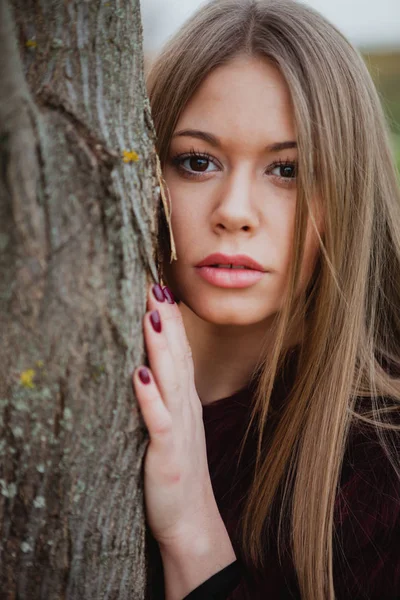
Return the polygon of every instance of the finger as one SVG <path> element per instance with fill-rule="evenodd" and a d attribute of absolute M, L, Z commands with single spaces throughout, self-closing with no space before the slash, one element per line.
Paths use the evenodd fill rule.
<path fill-rule="evenodd" d="M 163 400 L 169 411 L 172 411 L 182 400 L 182 390 L 187 389 L 188 385 L 188 371 L 180 372 L 176 357 L 172 354 L 168 339 L 165 333 L 165 324 L 161 318 L 160 311 L 156 310 L 145 314 L 143 321 L 143 328 L 144 336 L 149 362 L 154 379 L 157 385 Z"/>
<path fill-rule="evenodd" d="M 192 354 L 190 346 L 187 337 L 180 309 L 176 303 L 170 304 L 166 299 L 162 300 L 165 296 L 159 286 L 149 286 L 147 304 L 149 311 L 158 310 L 162 319 L 164 336 L 166 336 L 169 348 L 174 357 L 175 363 L 179 365 L 180 370 L 183 369 L 189 372 L 194 377 Z"/>
<path fill-rule="evenodd" d="M 168 410 L 163 401 L 157 385 L 150 370 L 146 367 L 139 367 L 134 371 L 132 379 L 135 393 L 137 398 L 142 415 L 149 433 L 151 441 L 156 444 L 167 444 L 172 434 L 172 420 L 171 415 Z"/>

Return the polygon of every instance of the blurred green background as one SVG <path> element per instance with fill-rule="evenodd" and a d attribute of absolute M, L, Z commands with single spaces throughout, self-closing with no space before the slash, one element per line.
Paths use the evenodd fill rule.
<path fill-rule="evenodd" d="M 395 51 L 375 51 L 362 51 L 362 54 L 381 97 L 381 100 L 387 116 L 392 133 L 395 156 L 400 174 L 400 50 Z"/>

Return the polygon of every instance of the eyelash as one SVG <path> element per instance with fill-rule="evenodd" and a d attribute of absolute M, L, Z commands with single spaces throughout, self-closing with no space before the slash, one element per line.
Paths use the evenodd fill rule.
<path fill-rule="evenodd" d="M 171 158 L 172 164 L 189 178 L 198 179 L 209 173 L 205 172 L 191 172 L 181 165 L 186 159 L 194 157 L 196 158 L 205 159 L 215 164 L 216 164 L 216 160 L 212 155 L 205 151 L 203 152 L 199 152 L 192 148 L 188 152 L 177 154 Z M 291 160 L 289 158 L 273 161 L 268 167 L 268 173 L 278 167 L 293 167 L 295 170 L 295 176 L 291 178 L 274 175 L 272 176 L 284 183 L 291 185 L 296 180 L 297 174 L 297 161 Z"/>
<path fill-rule="evenodd" d="M 189 177 L 197 178 L 202 176 L 205 173 L 197 172 L 191 172 L 182 166 L 182 164 L 186 159 L 194 157 L 197 158 L 202 158 L 210 161 L 215 163 L 215 159 L 207 152 L 198 152 L 191 148 L 188 152 L 177 154 L 173 156 L 171 161 L 177 168 L 185 173 Z"/>

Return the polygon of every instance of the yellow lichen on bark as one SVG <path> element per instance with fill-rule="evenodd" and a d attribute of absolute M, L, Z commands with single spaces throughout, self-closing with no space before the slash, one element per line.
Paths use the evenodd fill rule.
<path fill-rule="evenodd" d="M 136 162 L 139 160 L 139 156 L 135 151 L 131 150 L 123 150 L 123 162 L 126 163 Z"/>
<path fill-rule="evenodd" d="M 35 376 L 36 373 L 34 369 L 27 369 L 20 374 L 20 381 L 21 385 L 27 388 L 31 388 L 31 389 L 35 387 L 33 380 Z"/>

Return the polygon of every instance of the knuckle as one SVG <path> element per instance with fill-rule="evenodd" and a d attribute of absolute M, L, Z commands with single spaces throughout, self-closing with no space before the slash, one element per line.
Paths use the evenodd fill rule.
<path fill-rule="evenodd" d="M 169 420 L 165 419 L 166 420 L 161 421 L 155 426 L 153 430 L 153 434 L 158 437 L 161 437 L 166 438 L 170 435 L 171 431 L 171 423 Z"/>
<path fill-rule="evenodd" d="M 180 368 L 184 370 L 186 372 L 192 363 L 193 359 L 192 351 L 190 347 L 186 346 L 183 351 L 179 354 L 178 359 Z"/>
<path fill-rule="evenodd" d="M 183 374 L 193 375 L 193 362 L 191 350 L 186 349 L 182 351 L 175 354 L 175 363 L 178 371 Z"/>
<path fill-rule="evenodd" d="M 156 334 L 160 336 L 157 338 L 157 346 L 160 351 L 166 351 L 168 348 L 168 342 L 164 335 L 163 337 L 158 334 Z"/>
<path fill-rule="evenodd" d="M 184 363 L 187 367 L 188 363 L 192 362 L 192 350 L 185 345 L 184 346 L 180 351 L 179 354 L 183 363 Z"/>
<path fill-rule="evenodd" d="M 178 322 L 183 324 L 183 321 L 182 314 L 177 305 L 175 305 L 175 310 L 172 311 L 175 318 Z"/>
<path fill-rule="evenodd" d="M 167 485 L 171 485 L 179 483 L 182 477 L 182 472 L 178 465 L 173 461 L 169 460 L 164 462 L 160 468 L 160 476 L 162 479 L 163 483 Z"/>
<path fill-rule="evenodd" d="M 179 310 L 178 313 L 174 311 L 166 310 L 164 311 L 163 318 L 164 320 L 169 322 L 175 325 L 178 325 L 182 323 L 182 319 Z"/>
<path fill-rule="evenodd" d="M 177 397 L 179 395 L 181 388 L 180 384 L 176 381 L 172 381 L 170 385 L 170 392 L 173 396 Z"/>
<path fill-rule="evenodd" d="M 151 432 L 152 437 L 162 438 L 165 443 L 170 437 L 172 440 L 172 420 L 171 416 L 163 411 L 163 414 L 158 414 L 153 424 Z"/>
<path fill-rule="evenodd" d="M 177 484 L 181 481 L 182 477 L 182 473 L 178 470 L 173 470 L 167 474 L 166 481 L 167 484 L 173 485 Z"/>

